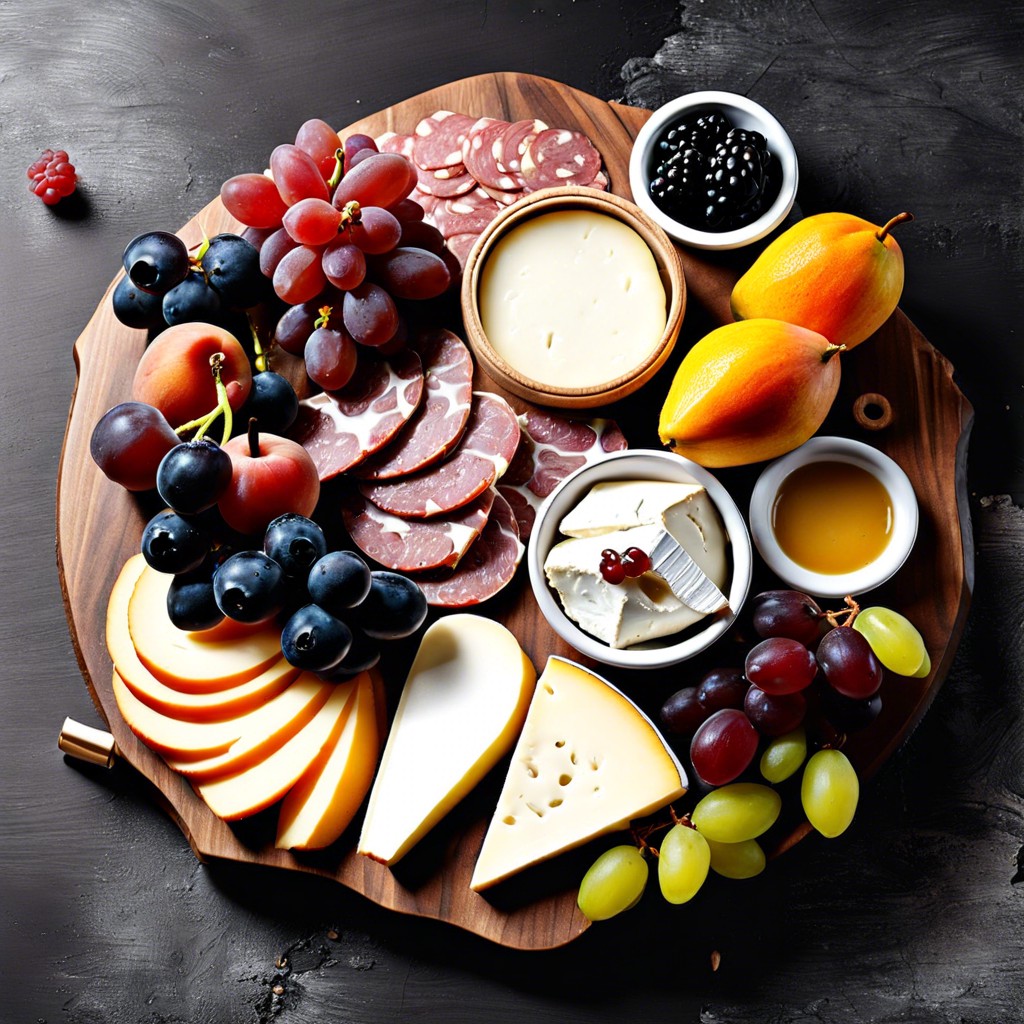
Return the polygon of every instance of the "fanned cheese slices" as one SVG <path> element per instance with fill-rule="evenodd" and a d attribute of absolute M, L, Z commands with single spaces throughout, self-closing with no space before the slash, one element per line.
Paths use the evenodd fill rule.
<path fill-rule="evenodd" d="M 598 675 L 570 661 L 551 656 L 537 685 L 500 797 L 477 860 L 470 888 L 481 891 L 528 867 L 604 834 L 626 828 L 632 819 L 654 812 L 682 795 L 688 787 L 684 769 L 649 719 L 622 693 Z"/>
<path fill-rule="evenodd" d="M 472 614 L 454 614 L 437 621 L 425 633 L 406 682 L 384 752 L 359 841 L 358 852 L 384 864 L 396 863 L 492 768 L 512 744 L 524 719 L 536 673 L 511 632 L 495 621 Z"/>

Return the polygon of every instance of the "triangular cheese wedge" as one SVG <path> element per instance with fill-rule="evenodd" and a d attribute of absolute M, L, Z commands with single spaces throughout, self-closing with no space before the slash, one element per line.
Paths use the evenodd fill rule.
<path fill-rule="evenodd" d="M 289 685 L 299 674 L 299 669 L 293 667 L 282 656 L 256 677 L 227 689 L 198 693 L 188 693 L 173 688 L 155 677 L 138 658 L 128 627 L 128 606 L 137 582 L 146 566 L 142 554 L 137 554 L 126 562 L 113 586 L 108 603 L 106 622 L 106 641 L 109 654 L 122 681 L 139 700 L 154 710 L 166 716 L 198 723 L 227 720 L 259 708 Z"/>
<path fill-rule="evenodd" d="M 321 849 L 331 844 L 344 832 L 364 800 L 372 782 L 380 747 L 374 681 L 365 673 L 357 678 L 354 706 L 336 727 L 335 733 L 318 758 L 286 795 L 279 813 L 276 846 L 283 849 Z"/>
<path fill-rule="evenodd" d="M 217 816 L 227 820 L 237 820 L 259 812 L 279 800 L 308 769 L 328 743 L 339 721 L 352 708 L 355 689 L 355 680 L 333 684 L 333 692 L 311 721 L 283 745 L 268 756 L 242 771 L 195 787 L 198 793 Z"/>
<path fill-rule="evenodd" d="M 396 863 L 476 785 L 510 747 L 523 723 L 536 672 L 511 632 L 495 621 L 473 614 L 454 614 L 436 621 L 425 633 L 403 690 L 371 796 L 357 851 L 384 864 Z"/>
<path fill-rule="evenodd" d="M 196 632 L 179 629 L 171 623 L 167 611 L 167 595 L 173 576 L 155 571 L 146 564 L 137 580 L 128 608 L 128 628 L 139 658 L 149 671 L 167 685 L 187 692 L 202 693 L 227 689 L 256 677 L 266 668 L 281 658 L 280 628 L 273 622 L 252 626 L 234 623 L 228 627 Z"/>
<path fill-rule="evenodd" d="M 570 661 L 551 656 L 537 685 L 496 809 L 482 846 L 471 882 L 471 889 L 480 891 L 528 867 L 603 834 L 625 829 L 633 819 L 652 813 L 681 796 L 688 789 L 685 770 L 652 723 L 632 701 L 600 676 Z"/>

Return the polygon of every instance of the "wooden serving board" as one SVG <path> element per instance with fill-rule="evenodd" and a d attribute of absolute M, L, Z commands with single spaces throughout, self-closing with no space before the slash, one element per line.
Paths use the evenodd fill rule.
<path fill-rule="evenodd" d="M 115 279 L 74 347 L 78 376 L 61 457 L 57 493 L 57 555 L 66 611 L 80 665 L 97 707 L 107 721 L 123 756 L 153 783 L 199 858 L 255 863 L 328 876 L 390 909 L 449 922 L 508 947 L 539 949 L 559 946 L 579 936 L 588 926 L 574 903 L 582 862 L 563 859 L 483 896 L 469 891 L 468 882 L 501 779 L 490 778 L 393 871 L 354 854 L 354 828 L 332 848 L 310 857 L 273 849 L 273 826 L 264 816 L 234 828 L 215 817 L 187 784 L 134 736 L 119 715 L 111 689 L 111 663 L 104 645 L 104 613 L 112 583 L 125 560 L 137 551 L 142 530 L 153 510 L 100 474 L 88 453 L 92 426 L 107 409 L 129 397 L 134 368 L 146 344 L 145 332 L 126 329 L 113 316 L 110 299 Z M 973 412 L 952 381 L 952 367 L 899 311 L 873 338 L 843 358 L 843 384 L 824 432 L 861 436 L 893 457 L 912 478 L 921 508 L 921 530 L 911 559 L 877 599 L 906 613 L 925 635 L 933 666 L 929 678 L 888 681 L 882 716 L 846 747 L 863 778 L 873 773 L 915 726 L 949 669 L 964 622 L 972 586 L 973 563 L 964 474 L 966 444 Z M 553 126 L 583 130 L 602 151 L 613 191 L 629 199 L 628 164 L 632 140 L 648 116 L 646 111 L 607 103 L 558 83 L 523 74 L 488 74 L 440 87 L 361 120 L 340 133 L 410 132 L 421 117 L 440 108 L 513 120 L 536 116 Z M 618 418 L 633 446 L 657 446 L 656 413 L 682 350 L 706 328 L 729 320 L 728 299 L 732 284 L 753 254 L 712 259 L 683 250 L 690 306 L 677 356 L 641 393 L 607 411 Z M 510 587 L 483 610 L 511 627 L 539 670 L 549 654 L 575 655 L 544 623 L 522 571 Z M 610 673 L 652 714 L 668 694 L 698 677 L 684 666 L 665 677 Z M 887 395 L 896 414 L 892 426 L 876 433 L 859 432 L 850 413 L 853 400 L 866 391 Z M 180 231 L 187 244 L 237 226 L 216 198 Z M 719 474 L 743 508 L 756 468 Z M 798 823 L 782 840 L 783 847 L 802 834 Z M 403 682 L 392 670 L 392 694 Z"/>

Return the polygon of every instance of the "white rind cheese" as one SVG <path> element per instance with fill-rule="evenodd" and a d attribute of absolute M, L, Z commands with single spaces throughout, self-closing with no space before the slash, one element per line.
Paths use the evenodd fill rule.
<path fill-rule="evenodd" d="M 650 814 L 681 796 L 687 790 L 686 772 L 649 719 L 621 692 L 595 673 L 563 658 L 550 657 L 539 681 L 469 885 L 479 892 L 528 867 L 604 834 L 626 828 L 633 819 Z"/>
<path fill-rule="evenodd" d="M 690 555 L 705 574 L 724 592 L 727 588 L 728 569 L 724 528 L 716 510 L 702 486 L 650 481 L 598 483 L 563 520 L 559 530 L 571 536 L 552 547 L 543 566 L 549 583 L 556 591 L 566 613 L 581 629 L 617 649 L 680 632 L 705 617 L 679 600 L 664 581 L 653 573 L 612 586 L 600 576 L 601 551 L 610 547 L 621 553 L 634 545 L 649 554 L 665 528 Z"/>
<path fill-rule="evenodd" d="M 425 632 L 401 697 L 374 784 L 357 852 L 388 865 L 397 862 L 487 773 L 514 742 L 525 716 L 537 674 L 512 634 L 497 622 L 473 614 L 454 614 L 438 620 Z"/>
<path fill-rule="evenodd" d="M 589 387 L 612 381 L 634 370 L 657 348 L 667 323 L 666 293 L 653 254 L 639 234 L 621 221 L 604 214 L 578 210 L 543 213 L 508 231 L 487 257 L 480 277 L 479 300 L 481 323 L 491 345 L 504 360 L 525 375 L 548 386 Z"/>

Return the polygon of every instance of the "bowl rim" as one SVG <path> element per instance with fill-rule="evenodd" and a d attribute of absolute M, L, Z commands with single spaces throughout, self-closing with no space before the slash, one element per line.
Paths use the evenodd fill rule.
<path fill-rule="evenodd" d="M 720 90 L 704 90 L 681 95 L 657 108 L 638 133 L 631 152 L 629 167 L 629 179 L 634 202 L 672 237 L 684 244 L 707 250 L 726 250 L 740 247 L 762 239 L 783 223 L 795 203 L 799 180 L 799 166 L 795 146 L 778 118 L 761 105 L 745 96 Z M 776 151 L 783 167 L 783 178 L 779 193 L 771 207 L 752 223 L 728 232 L 709 232 L 690 227 L 675 220 L 660 210 L 647 193 L 647 163 L 656 138 L 667 122 L 685 111 L 703 108 L 734 108 L 769 128 L 770 132 L 761 131 L 776 140 Z"/>
<path fill-rule="evenodd" d="M 920 514 L 915 492 L 907 474 L 892 458 L 869 444 L 841 436 L 818 436 L 770 463 L 760 474 L 751 493 L 749 512 L 750 531 L 759 554 L 771 571 L 788 585 L 816 597 L 837 598 L 869 592 L 890 579 L 902 566 L 909 557 L 918 533 Z M 771 511 L 780 486 L 791 473 L 802 466 L 823 461 L 840 461 L 860 466 L 873 474 L 887 488 L 893 504 L 893 530 L 888 544 L 876 559 L 862 568 L 848 573 L 834 574 L 818 573 L 801 566 L 786 555 L 777 541 L 771 523 Z"/>
<path fill-rule="evenodd" d="M 580 468 L 562 480 L 543 502 L 537 513 L 527 549 L 527 564 L 534 596 L 547 622 L 563 640 L 577 651 L 597 661 L 617 668 L 646 670 L 667 668 L 687 660 L 703 652 L 731 628 L 749 594 L 753 571 L 753 549 L 744 517 L 727 489 L 705 468 L 675 453 L 653 449 L 627 449 L 610 453 Z M 712 619 L 706 627 L 682 641 L 647 648 L 629 647 L 617 650 L 584 632 L 567 616 L 547 581 L 543 567 L 548 551 L 558 538 L 557 523 L 583 498 L 588 478 L 593 478 L 591 484 L 611 479 L 648 479 L 698 483 L 704 486 L 722 520 L 731 556 L 731 573 L 728 587 L 729 611 Z M 541 534 L 550 530 L 550 540 L 542 546 Z M 639 465 L 635 473 L 628 469 L 630 462 Z M 671 637 L 657 639 L 669 641 Z"/>
<path fill-rule="evenodd" d="M 569 400 L 600 399 L 639 379 L 644 383 L 663 365 L 674 348 L 685 314 L 687 291 L 681 260 L 672 240 L 658 223 L 635 204 L 612 193 L 581 186 L 562 186 L 533 192 L 502 210 L 484 230 L 470 251 L 463 273 L 460 301 L 468 341 L 480 359 L 516 384 L 525 392 Z M 564 387 L 543 383 L 527 376 L 507 362 L 494 348 L 483 329 L 477 298 L 480 274 L 487 256 L 502 234 L 529 218 L 563 207 L 603 207 L 602 212 L 624 223 L 638 233 L 655 257 L 667 293 L 666 326 L 656 345 L 643 361 L 626 373 L 601 383 L 584 387 Z"/>

